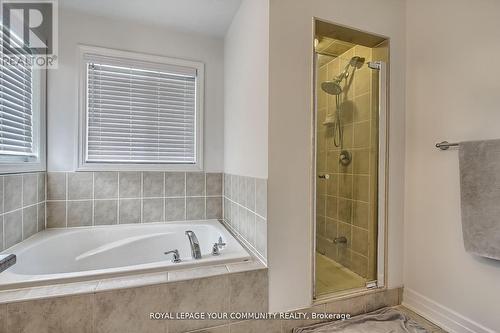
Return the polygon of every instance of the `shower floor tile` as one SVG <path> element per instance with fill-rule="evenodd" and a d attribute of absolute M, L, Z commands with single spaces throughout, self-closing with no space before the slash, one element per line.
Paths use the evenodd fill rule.
<path fill-rule="evenodd" d="M 361 288 L 365 287 L 366 281 L 365 279 L 344 267 L 338 263 L 321 254 L 316 252 L 316 294 L 317 296 L 353 289 Z"/>

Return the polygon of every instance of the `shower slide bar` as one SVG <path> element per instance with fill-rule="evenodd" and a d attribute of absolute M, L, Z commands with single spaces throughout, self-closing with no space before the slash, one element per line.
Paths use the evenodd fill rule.
<path fill-rule="evenodd" d="M 444 151 L 444 150 L 448 150 L 451 147 L 457 147 L 461 144 L 457 143 L 450 143 L 446 141 L 441 141 L 443 142 L 437 143 L 436 142 L 435 147 L 440 149 Z"/>

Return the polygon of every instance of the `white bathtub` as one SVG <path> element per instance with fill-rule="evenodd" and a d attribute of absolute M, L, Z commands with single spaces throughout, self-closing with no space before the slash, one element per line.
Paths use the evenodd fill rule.
<path fill-rule="evenodd" d="M 7 289 L 17 287 L 84 280 L 155 271 L 168 271 L 206 265 L 222 264 L 232 262 L 247 261 L 252 257 L 225 228 L 218 220 L 207 220 L 205 221 L 185 221 L 177 223 L 158 223 L 131 225 L 100 226 L 64 229 L 51 229 L 43 231 L 3 252 L 17 254 L 17 263 L 0 274 L 0 289 Z M 191 251 L 188 239 L 185 233 L 188 229 L 194 231 L 199 241 L 203 259 L 195 260 L 191 258 Z M 218 241 L 220 236 L 227 245 L 220 252 L 220 256 L 213 256 L 211 252 L 214 243 Z M 172 255 L 164 255 L 164 252 L 178 249 L 182 262 L 172 263 Z"/>

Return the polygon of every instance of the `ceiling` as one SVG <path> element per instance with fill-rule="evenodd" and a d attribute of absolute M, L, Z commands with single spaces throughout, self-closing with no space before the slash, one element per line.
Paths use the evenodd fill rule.
<path fill-rule="evenodd" d="M 162 26 L 186 32 L 197 33 L 218 37 L 223 37 L 231 22 L 233 17 L 240 6 L 241 0 L 59 0 L 59 7 L 65 8 L 105 17 L 123 19 Z"/>
<path fill-rule="evenodd" d="M 318 59 L 318 63 L 320 67 L 338 57 L 350 49 L 355 46 L 354 44 L 337 40 L 331 38 L 325 37 L 316 37 L 318 42 L 315 48 L 316 51 L 319 55 Z"/>

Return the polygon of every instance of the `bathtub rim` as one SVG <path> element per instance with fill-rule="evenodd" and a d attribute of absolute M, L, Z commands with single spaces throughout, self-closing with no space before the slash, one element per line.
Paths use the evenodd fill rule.
<path fill-rule="evenodd" d="M 159 272 L 139 274 L 132 274 L 104 279 L 98 279 L 83 281 L 76 281 L 65 283 L 0 290 L 0 305 L 13 303 L 62 297 L 101 293 L 116 290 L 131 289 L 158 285 L 178 283 L 178 282 L 201 279 L 225 275 L 229 276 L 241 273 L 246 273 L 254 271 L 268 270 L 268 267 L 262 263 L 259 259 L 252 257 L 253 260 L 245 262 L 240 262 L 215 265 L 210 265 L 187 269 L 183 269 L 166 272 Z"/>
<path fill-rule="evenodd" d="M 153 226 L 157 225 L 180 224 L 216 224 L 228 232 L 245 251 L 248 255 L 247 259 L 236 258 L 226 259 L 222 262 L 205 261 L 199 262 L 192 262 L 181 266 L 176 269 L 171 266 L 165 266 L 110 273 L 95 274 L 90 276 L 77 276 L 32 280 L 0 284 L 0 293 L 5 292 L 19 290 L 25 290 L 31 288 L 56 288 L 61 285 L 77 284 L 79 283 L 84 284 L 88 282 L 93 283 L 93 281 L 103 281 L 109 279 L 125 279 L 128 277 L 133 280 L 140 276 L 159 274 L 165 274 L 177 272 L 222 266 L 231 264 L 258 263 L 260 269 L 267 268 L 267 264 L 232 231 L 221 219 L 208 219 L 204 220 L 197 220 L 177 221 L 157 222 L 132 224 L 87 226 L 67 228 L 51 228 L 46 230 L 49 231 L 65 230 L 64 231 L 115 227 L 124 226 L 135 227 L 139 228 L 145 225 L 149 225 Z M 33 235 L 22 242 L 2 251 L 1 253 L 8 253 L 14 249 L 21 247 L 26 240 L 43 237 L 41 232 Z"/>

